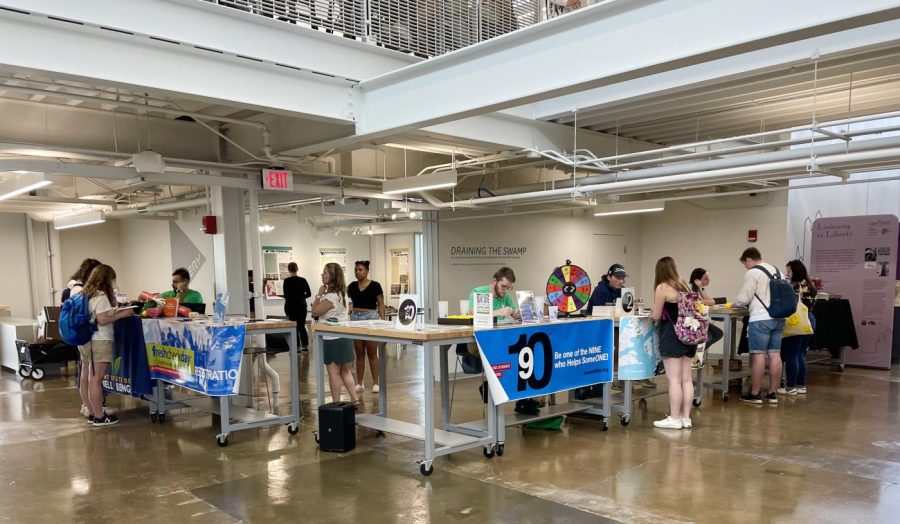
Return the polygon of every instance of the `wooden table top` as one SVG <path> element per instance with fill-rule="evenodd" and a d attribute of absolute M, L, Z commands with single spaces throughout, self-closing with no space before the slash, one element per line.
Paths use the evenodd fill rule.
<path fill-rule="evenodd" d="M 721 305 L 717 305 L 713 306 L 710 306 L 709 311 L 710 315 L 722 315 L 745 316 L 749 315 L 749 309 L 746 307 L 737 307 L 733 306 L 730 308 L 726 308 Z"/>
<path fill-rule="evenodd" d="M 233 319 L 225 319 L 231 324 L 243 323 L 248 331 L 275 329 L 283 329 L 296 328 L 296 322 L 287 320 L 266 320 L 244 319 Z M 177 319 L 169 317 L 143 320 L 152 320 L 176 322 L 190 322 L 192 321 L 184 318 Z M 201 321 L 211 324 L 210 319 L 207 318 L 203 319 L 196 320 Z"/>

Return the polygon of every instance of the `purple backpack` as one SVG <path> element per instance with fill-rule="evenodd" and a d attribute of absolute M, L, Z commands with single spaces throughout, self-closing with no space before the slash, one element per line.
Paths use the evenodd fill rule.
<path fill-rule="evenodd" d="M 678 291 L 678 317 L 674 324 L 674 328 L 676 336 L 683 344 L 690 345 L 698 345 L 706 342 L 708 333 L 709 320 L 707 314 L 707 307 L 703 303 L 699 294 L 695 292 L 688 292 Z"/>

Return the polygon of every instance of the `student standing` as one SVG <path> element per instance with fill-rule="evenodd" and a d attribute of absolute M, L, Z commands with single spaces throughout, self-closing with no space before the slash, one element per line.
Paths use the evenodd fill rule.
<path fill-rule="evenodd" d="M 784 363 L 786 384 L 786 388 L 778 388 L 777 393 L 790 396 L 807 393 L 807 366 L 806 351 L 813 335 L 795 335 L 782 338 L 781 357 Z M 812 313 L 812 308 L 817 291 L 809 277 L 805 265 L 799 260 L 792 260 L 786 264 L 786 275 L 809 310 L 809 319 L 814 329 L 815 319 Z"/>
<path fill-rule="evenodd" d="M 326 366 L 332 398 L 335 403 L 341 400 L 341 385 L 347 388 L 355 408 L 359 407 L 359 401 L 356 390 L 354 379 L 348 365 L 356 359 L 352 344 L 349 339 L 333 336 L 323 336 L 324 343 L 323 352 L 323 359 Z M 322 284 L 318 291 L 311 310 L 314 318 L 319 319 L 326 319 L 333 318 L 341 320 L 345 319 L 347 310 L 344 274 L 340 265 L 332 262 L 325 265 L 321 276 Z"/>
<path fill-rule="evenodd" d="M 385 320 L 385 309 L 383 289 L 379 282 L 369 279 L 369 272 L 370 262 L 365 260 L 355 262 L 355 275 L 357 280 L 348 286 L 347 292 L 352 304 L 350 316 L 350 321 L 373 320 Z M 365 391 L 364 378 L 366 362 L 368 360 L 370 372 L 373 380 L 372 392 L 376 393 L 380 392 L 379 382 L 379 369 L 377 351 L 378 342 L 354 339 L 353 343 L 356 357 L 357 384 L 356 391 Z"/>
<path fill-rule="evenodd" d="M 311 291 L 308 283 L 305 278 L 298 276 L 298 265 L 294 262 L 290 262 L 287 268 L 290 276 L 284 280 L 283 287 L 283 296 L 285 300 L 284 309 L 285 315 L 292 321 L 296 322 L 296 329 L 301 351 L 308 351 L 308 334 L 306 330 L 307 304 L 306 300 L 311 296 Z"/>

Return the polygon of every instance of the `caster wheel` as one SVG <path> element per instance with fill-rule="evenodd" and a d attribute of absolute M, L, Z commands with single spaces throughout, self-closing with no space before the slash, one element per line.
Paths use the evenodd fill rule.
<path fill-rule="evenodd" d="M 289 423 L 287 427 L 288 432 L 290 435 L 294 435 L 298 434 L 299 430 L 299 424 L 297 423 Z"/>
<path fill-rule="evenodd" d="M 723 402 L 727 402 L 729 400 L 729 396 L 728 394 L 724 394 L 722 398 Z"/>
<path fill-rule="evenodd" d="M 165 422 L 166 418 L 166 413 L 164 412 L 158 414 L 158 420 L 160 424 L 163 424 Z"/>
<path fill-rule="evenodd" d="M 645 408 L 647 407 L 647 403 L 645 398 L 644 400 L 643 398 L 639 400 L 638 405 L 641 408 Z"/>
<path fill-rule="evenodd" d="M 218 446 L 221 447 L 226 447 L 228 444 L 228 436 L 226 435 L 218 435 L 216 438 Z"/>
<path fill-rule="evenodd" d="M 432 465 L 428 465 L 427 469 L 425 463 L 421 463 L 423 464 L 420 464 L 420 473 L 424 476 L 430 476 L 433 472 L 434 470 Z"/>
<path fill-rule="evenodd" d="M 698 398 L 694 398 L 696 399 L 693 399 L 692 403 L 694 407 L 700 407 L 702 403 L 702 400 Z"/>
<path fill-rule="evenodd" d="M 503 456 L 504 452 L 504 444 L 498 444 L 496 447 L 496 455 L 499 456 Z"/>
<path fill-rule="evenodd" d="M 843 372 L 845 370 L 845 366 L 844 364 L 840 364 L 838 368 L 839 372 Z"/>
<path fill-rule="evenodd" d="M 620 419 L 621 425 L 624 427 L 629 425 L 630 423 L 630 415 L 622 415 Z"/>
<path fill-rule="evenodd" d="M 151 411 L 150 416 L 151 423 L 156 423 L 158 419 L 158 415 L 156 412 L 152 412 Z"/>
<path fill-rule="evenodd" d="M 487 458 L 489 459 L 494 457 L 495 453 L 493 446 L 488 446 L 490 447 L 485 447 L 483 450 L 483 455 Z"/>
<path fill-rule="evenodd" d="M 601 427 L 601 431 L 608 431 L 609 427 L 608 423 L 605 419 L 602 423 Z"/>
<path fill-rule="evenodd" d="M 378 438 L 382 438 L 386 437 L 386 434 L 382 431 L 378 430 L 377 432 L 376 430 L 375 437 Z"/>
<path fill-rule="evenodd" d="M 40 380 L 44 378 L 45 374 L 44 370 L 41 368 L 32 368 L 31 373 L 31 378 L 35 380 Z"/>
<path fill-rule="evenodd" d="M 314 440 L 316 444 L 319 444 L 320 440 L 318 432 L 314 432 Z"/>
<path fill-rule="evenodd" d="M 28 367 L 24 366 L 20 366 L 18 370 L 19 375 L 23 378 L 28 378 L 31 373 L 31 372 Z"/>

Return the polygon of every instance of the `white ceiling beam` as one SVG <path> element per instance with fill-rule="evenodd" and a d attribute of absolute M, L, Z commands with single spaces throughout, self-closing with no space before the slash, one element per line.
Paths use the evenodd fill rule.
<path fill-rule="evenodd" d="M 748 2 L 741 0 L 694 1 L 686 0 L 612 0 L 393 72 L 361 82 L 356 88 L 358 112 L 357 134 L 370 136 L 419 128 L 535 102 L 701 64 L 728 57 L 891 20 L 900 16 L 900 2 L 885 0 L 841 2 L 762 0 Z M 575 105 L 557 111 L 576 109 Z M 807 49 L 808 57 L 815 49 Z"/>
<path fill-rule="evenodd" d="M 707 83 L 718 83 L 731 78 L 739 78 L 749 73 L 770 70 L 782 70 L 785 78 L 797 75 L 786 70 L 793 64 L 811 64 L 813 55 L 818 52 L 825 60 L 831 55 L 900 40 L 900 19 L 833 33 L 715 60 L 653 75 L 643 78 L 634 79 L 532 104 L 530 108 L 535 118 L 565 122 L 571 120 L 571 108 L 576 107 L 591 111 L 600 110 L 627 101 L 637 102 L 648 97 L 675 93 Z M 866 65 L 862 63 L 856 66 L 863 69 Z M 807 78 L 811 83 L 811 74 L 806 74 Z M 820 73 L 827 75 L 827 68 Z"/>
<path fill-rule="evenodd" d="M 175 42 L 157 40 L 146 34 L 126 34 L 90 25 L 65 22 L 38 15 L 0 10 L 0 48 L 5 50 L 0 59 L 0 64 L 14 71 L 27 72 L 42 71 L 56 77 L 94 84 L 98 83 L 172 98 L 189 99 L 339 123 L 350 123 L 353 119 L 350 101 L 352 82 L 270 63 L 260 62 L 234 55 Z M 241 31 L 252 33 L 263 42 L 270 37 L 248 22 Z M 165 7 L 175 2 L 142 2 L 150 6 Z"/>

